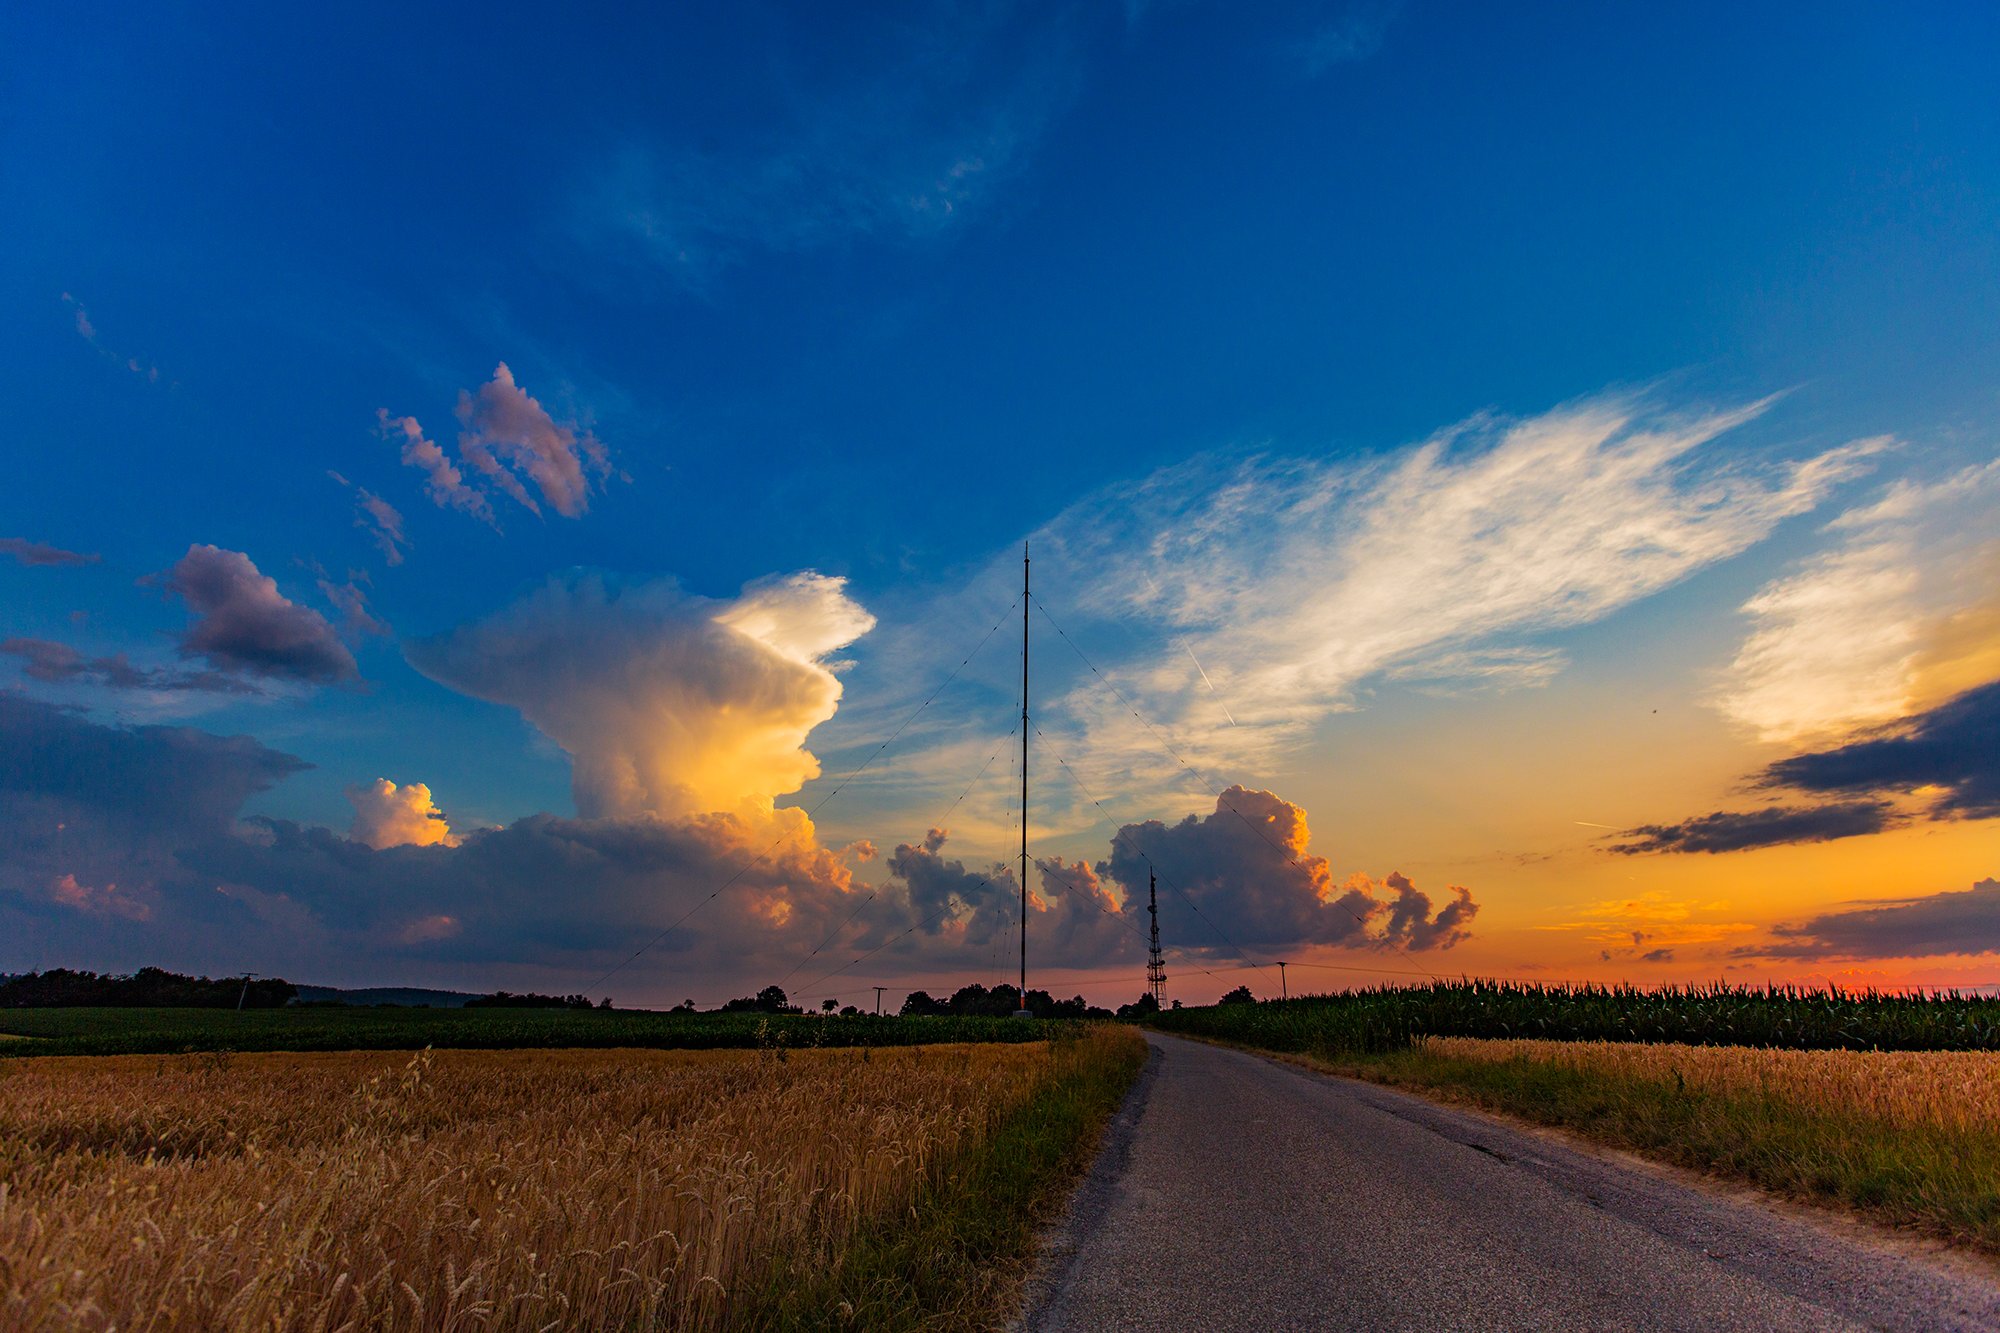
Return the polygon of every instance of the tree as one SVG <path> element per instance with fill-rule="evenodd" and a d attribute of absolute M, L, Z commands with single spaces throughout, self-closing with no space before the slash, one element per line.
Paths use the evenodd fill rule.
<path fill-rule="evenodd" d="M 1135 1002 L 1120 1006 L 1116 1016 L 1121 1019 L 1132 1020 L 1142 1019 L 1157 1013 L 1159 1009 L 1157 999 L 1149 990 L 1141 994 Z"/>
<path fill-rule="evenodd" d="M 1222 1005 L 1241 1004 L 1253 1004 L 1257 1002 L 1255 996 L 1246 985 L 1241 985 L 1223 995 L 1218 1002 Z"/>
<path fill-rule="evenodd" d="M 833 1014 L 838 1007 L 839 1003 L 837 999 L 833 998 L 827 998 L 822 1001 L 821 1008 L 824 1013 Z"/>
<path fill-rule="evenodd" d="M 928 992 L 921 990 L 913 990 L 907 994 L 899 1011 L 902 1016 L 942 1016 L 951 1012 L 947 1004 L 932 997 Z"/>
<path fill-rule="evenodd" d="M 268 977 L 246 980 L 244 975 L 214 979 L 177 974 L 155 967 L 146 967 L 128 976 L 62 969 L 28 973 L 0 980 L 0 1007 L 57 1007 L 78 1006 L 238 1008 L 277 1008 L 296 999 L 296 987 L 281 979 Z"/>
<path fill-rule="evenodd" d="M 723 1007 L 724 1012 L 760 1012 L 773 1014 L 796 1013 L 803 1012 L 798 1008 L 790 1005 L 785 991 L 776 984 L 761 989 L 754 997 L 746 997 L 729 1000 Z"/>

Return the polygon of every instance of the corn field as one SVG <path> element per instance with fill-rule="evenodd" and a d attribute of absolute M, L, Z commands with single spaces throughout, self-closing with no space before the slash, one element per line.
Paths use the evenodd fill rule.
<path fill-rule="evenodd" d="M 8 1061 L 0 1072 L 0 1324 L 9 1329 L 157 1330 L 679 1328 L 728 1327 L 739 1294 L 781 1265 L 791 1273 L 834 1264 L 861 1226 L 908 1210 L 918 1189 L 1036 1092 L 1084 1037 L 1062 1043 L 796 1051 L 543 1051 L 132 1056 Z"/>
<path fill-rule="evenodd" d="M 1339 994 L 1164 1011 L 1152 1021 L 1163 1030 L 1236 1041 L 1272 1050 L 1313 1054 L 1380 1053 L 1407 1048 L 1417 1037 L 1432 1036 L 1753 1046 L 1805 1050 L 2000 1050 L 2000 998 L 1861 993 L 1798 987 L 1670 986 L 1651 990 L 1628 986 L 1547 986 L 1465 981 L 1365 989 Z"/>

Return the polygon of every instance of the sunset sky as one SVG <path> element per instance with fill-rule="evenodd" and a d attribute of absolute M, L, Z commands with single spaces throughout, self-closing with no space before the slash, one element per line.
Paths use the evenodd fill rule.
<path fill-rule="evenodd" d="M 0 54 L 0 365 L 12 422 L 0 524 L 0 969 L 136 967 L 713 1003 L 776 980 L 807 1001 L 1009 978 L 1015 963 L 1021 545 L 1034 556 L 1030 984 L 1115 1005 L 1143 989 L 1146 871 L 1158 871 L 1170 996 L 1204 1003 L 1231 986 L 1308 991 L 1427 975 L 1968 986 L 2000 984 L 2000 16 L 1986 6 L 1548 7 L 1128 1 L 1124 5 L 694 6 L 447 13 L 409 6 L 196 14 L 80 3 L 19 13 Z"/>

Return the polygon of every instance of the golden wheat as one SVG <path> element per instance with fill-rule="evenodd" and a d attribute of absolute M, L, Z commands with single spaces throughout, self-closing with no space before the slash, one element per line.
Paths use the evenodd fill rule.
<path fill-rule="evenodd" d="M 756 1282 L 771 1257 L 831 1263 L 863 1222 L 906 1208 L 926 1173 L 978 1139 L 1052 1075 L 1048 1046 L 978 1046 L 836 1051 L 521 1051 L 68 1058 L 17 1061 L 0 1076 L 0 1321 L 8 1329 L 502 1329 L 724 1325 L 737 1284 Z"/>
<path fill-rule="evenodd" d="M 1545 1062 L 1582 1071 L 1667 1082 L 1706 1092 L 1755 1095 L 1810 1111 L 1865 1115 L 1888 1124 L 2000 1132 L 2000 1052 L 1968 1051 L 1875 1052 L 1789 1050 L 1726 1046 L 1430 1037 L 1420 1039 L 1420 1049 L 1426 1054 L 1491 1063 L 1518 1060 Z"/>

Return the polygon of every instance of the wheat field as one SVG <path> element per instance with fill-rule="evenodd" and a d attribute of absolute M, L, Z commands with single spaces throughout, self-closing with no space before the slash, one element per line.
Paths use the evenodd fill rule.
<path fill-rule="evenodd" d="M 1046 1083 L 1057 1063 L 1048 1044 L 800 1051 L 543 1050 L 46 1058 L 11 1062 L 0 1074 L 0 1323 L 9 1329 L 164 1330 L 516 1329 L 726 1326 L 734 1293 L 766 1274 L 775 1255 L 793 1267 L 833 1263 L 861 1224 L 906 1210 L 919 1184 Z"/>
<path fill-rule="evenodd" d="M 1424 1054 L 1489 1063 L 1532 1061 L 1597 1074 L 1665 1082 L 1701 1092 L 1755 1095 L 1802 1110 L 1866 1116 L 1889 1125 L 2000 1134 L 2000 1051 L 1851 1051 L 1452 1037 L 1418 1038 L 1416 1047 Z"/>

